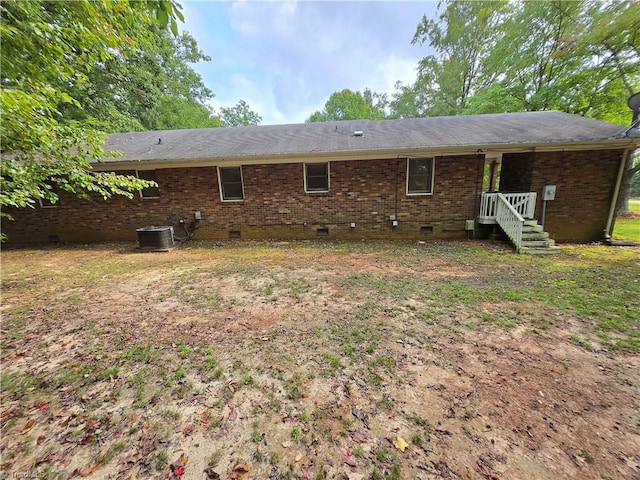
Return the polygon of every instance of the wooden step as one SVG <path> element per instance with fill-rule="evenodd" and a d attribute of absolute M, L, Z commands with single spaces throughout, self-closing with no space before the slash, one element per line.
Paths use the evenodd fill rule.
<path fill-rule="evenodd" d="M 544 240 L 549 238 L 549 236 L 548 232 L 524 232 L 523 230 L 522 236 L 522 240 L 526 241 L 533 240 Z"/>
<path fill-rule="evenodd" d="M 521 242 L 521 246 L 524 247 L 546 247 L 555 246 L 555 240 L 546 238 L 548 239 L 532 240 L 524 240 Z"/>
<path fill-rule="evenodd" d="M 556 254 L 561 253 L 561 248 L 554 246 L 547 247 L 523 247 L 520 249 L 520 253 L 535 255 L 545 255 Z"/>
<path fill-rule="evenodd" d="M 538 233 L 545 231 L 541 225 L 523 225 L 523 230 L 522 228 L 523 233 L 527 232 Z"/>

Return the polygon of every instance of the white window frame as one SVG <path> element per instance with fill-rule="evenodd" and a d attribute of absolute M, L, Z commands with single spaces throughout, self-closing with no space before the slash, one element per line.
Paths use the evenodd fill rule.
<path fill-rule="evenodd" d="M 428 196 L 433 195 L 434 190 L 435 168 L 435 157 L 415 157 L 411 158 L 407 158 L 406 173 L 406 196 Z M 410 168 L 410 162 L 413 160 L 431 160 L 431 183 L 429 192 L 409 192 Z"/>
<path fill-rule="evenodd" d="M 49 204 L 47 204 L 43 203 L 43 199 L 41 198 L 39 198 L 39 203 L 42 208 L 59 208 L 60 206 L 60 201 L 58 197 L 58 199 L 55 203 Z"/>
<path fill-rule="evenodd" d="M 309 194 L 318 193 L 325 193 L 329 192 L 330 188 L 330 162 L 305 162 L 303 165 L 303 171 L 304 185 L 305 193 L 311 193 Z M 308 189 L 307 180 L 307 165 L 311 164 L 309 165 L 327 164 L 327 188 L 320 190 L 315 189 L 311 190 Z"/>
<path fill-rule="evenodd" d="M 222 166 L 224 167 L 217 166 L 217 170 L 218 182 L 220 198 L 222 202 L 243 202 L 245 198 L 244 185 L 242 166 L 240 165 L 231 165 L 229 166 Z M 221 169 L 229 169 L 231 168 L 238 168 L 240 172 L 240 180 L 242 192 L 242 198 L 226 199 L 224 198 L 224 194 L 222 182 Z"/>
<path fill-rule="evenodd" d="M 140 198 L 145 199 L 156 199 L 160 198 L 160 192 L 159 185 L 156 187 L 148 187 L 151 188 L 156 188 L 158 192 L 158 194 L 154 196 L 148 196 L 144 195 L 144 188 L 139 191 Z M 140 172 L 144 172 L 151 171 L 156 172 L 156 180 L 152 180 L 157 183 L 157 170 L 155 169 L 150 169 L 146 170 L 136 170 L 136 178 L 141 179 L 140 176 Z M 147 179 L 142 179 L 145 180 Z"/>

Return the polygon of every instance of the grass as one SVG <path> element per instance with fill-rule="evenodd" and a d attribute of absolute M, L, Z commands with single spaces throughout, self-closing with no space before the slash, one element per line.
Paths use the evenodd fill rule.
<path fill-rule="evenodd" d="M 630 240 L 640 242 L 640 198 L 632 198 L 629 202 L 629 210 L 635 215 L 631 217 L 623 217 L 617 216 L 614 227 L 613 238 L 618 239 Z"/>
<path fill-rule="evenodd" d="M 302 464 L 292 463 L 298 451 L 318 441 L 318 452 L 333 451 L 366 422 L 376 425 L 391 418 L 406 418 L 412 426 L 405 436 L 415 447 L 426 447 L 437 418 L 425 410 L 409 410 L 403 392 L 420 388 L 420 375 L 455 371 L 461 358 L 453 355 L 462 344 L 473 350 L 466 336 L 500 346 L 503 339 L 518 334 L 525 343 L 538 335 L 563 344 L 559 350 L 610 356 L 640 352 L 637 249 L 568 245 L 560 255 L 539 259 L 473 243 L 450 244 L 293 242 L 283 245 L 241 243 L 220 248 L 199 244 L 164 255 L 104 254 L 98 262 L 88 249 L 58 249 L 3 252 L 3 321 L 0 347 L 9 367 L 1 372 L 3 400 L 19 406 L 18 415 L 3 423 L 1 435 L 16 439 L 16 449 L 30 439 L 30 456 L 41 431 L 22 435 L 26 418 L 41 405 L 50 404 L 41 413 L 65 420 L 53 408 L 77 410 L 67 441 L 78 443 L 86 436 L 87 410 L 100 421 L 100 440 L 82 446 L 105 463 L 117 463 L 131 441 L 140 449 L 153 439 L 153 452 L 145 453 L 147 468 L 165 472 L 174 458 L 174 441 L 184 441 L 196 430 L 207 437 L 205 459 L 220 471 L 231 471 L 237 458 L 222 452 L 243 452 L 257 479 L 270 475 L 258 469 L 270 462 L 275 469 L 293 477 Z M 413 478 L 410 461 L 399 463 L 384 441 L 372 451 L 354 446 L 350 451 L 372 478 Z M 459 420 L 469 422 L 468 432 L 475 432 L 474 418 L 488 413 L 475 404 L 472 410 L 460 410 Z M 431 385 L 420 393 L 444 399 L 455 387 L 440 393 L 440 381 L 425 378 Z M 53 369 L 30 354 L 33 350 L 56 362 Z M 333 471 L 324 467 L 309 474 L 329 478 Z M 67 255 L 54 269 L 47 267 L 55 258 Z M 461 376 L 465 393 L 471 390 L 466 374 Z M 36 428 L 54 428 L 56 423 L 42 421 Z M 83 289 L 70 303 L 69 290 Z M 352 268 L 348 262 L 365 264 L 364 268 Z M 350 408 L 358 402 L 358 417 Z M 326 466 L 336 459 L 321 458 Z M 52 439 L 61 432 L 46 432 Z M 504 356 L 520 358 L 512 351 Z"/>

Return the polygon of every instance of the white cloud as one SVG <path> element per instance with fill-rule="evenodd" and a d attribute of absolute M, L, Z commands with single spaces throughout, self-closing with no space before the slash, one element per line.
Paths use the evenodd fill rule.
<path fill-rule="evenodd" d="M 408 83 L 415 79 L 415 68 L 419 59 L 426 55 L 425 50 L 410 43 L 422 14 L 435 11 L 434 2 L 300 2 L 294 1 L 272 2 L 249 2 L 242 0 L 231 3 L 199 3 L 185 2 L 186 29 L 197 39 L 201 49 L 213 57 L 213 64 L 196 66 L 207 84 L 216 94 L 217 101 L 227 107 L 243 99 L 262 116 L 265 124 L 303 121 L 315 110 L 321 108 L 331 93 L 347 88 L 361 91 L 368 87 L 377 92 L 392 93 L 397 80 Z"/>

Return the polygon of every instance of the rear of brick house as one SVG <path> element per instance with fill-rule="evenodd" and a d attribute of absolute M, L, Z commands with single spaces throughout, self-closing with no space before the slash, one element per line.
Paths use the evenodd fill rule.
<path fill-rule="evenodd" d="M 332 238 L 441 239 L 480 238 L 504 227 L 495 216 L 502 200 L 505 213 L 541 223 L 552 238 L 559 241 L 589 242 L 604 239 L 610 223 L 621 171 L 628 152 L 639 145 L 638 137 L 624 135 L 624 127 L 557 112 L 533 112 L 525 113 L 376 121 L 365 120 L 308 124 L 110 134 L 106 148 L 124 152 L 122 157 L 94 165 L 96 170 L 135 175 L 157 181 L 158 189 L 148 189 L 130 198 L 80 200 L 61 191 L 58 204 L 10 212 L 16 220 L 4 223 L 3 230 L 11 243 L 56 241 L 77 242 L 136 240 L 136 229 L 150 225 L 173 225 L 176 229 L 180 218 L 197 227 L 196 239 L 252 238 L 257 239 L 300 239 L 321 236 Z M 553 187 L 553 197 L 543 197 L 547 186 Z"/>

